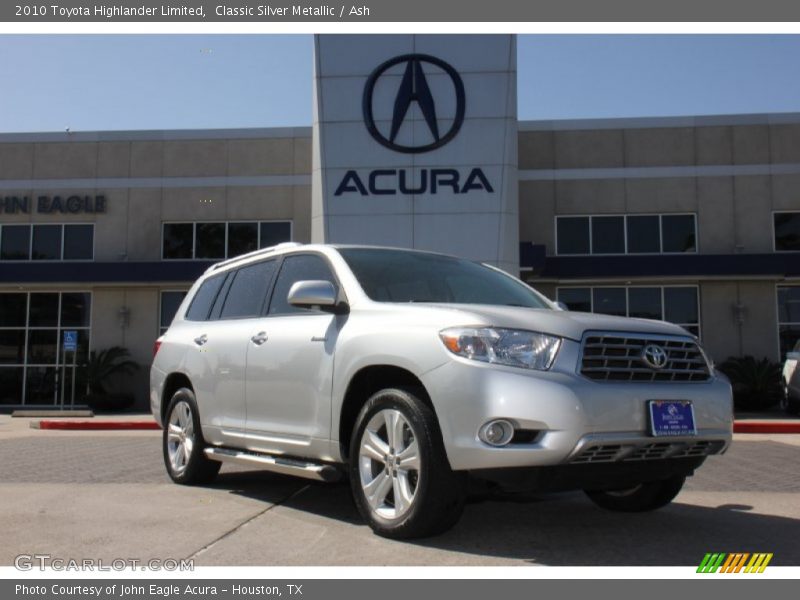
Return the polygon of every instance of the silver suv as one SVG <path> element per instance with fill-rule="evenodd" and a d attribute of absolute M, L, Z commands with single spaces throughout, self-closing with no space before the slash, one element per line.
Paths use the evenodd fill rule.
<path fill-rule="evenodd" d="M 168 331 L 157 341 L 151 373 L 151 410 L 163 429 L 163 454 L 169 476 L 179 484 L 210 482 L 226 460 L 325 482 L 348 476 L 359 512 L 377 534 L 395 538 L 419 537 L 444 531 L 458 521 L 468 493 L 584 490 L 596 504 L 615 511 L 647 511 L 669 503 L 706 456 L 723 452 L 732 438 L 732 405 L 730 383 L 716 372 L 694 337 L 681 328 L 664 322 L 569 312 L 499 269 L 440 254 L 374 247 L 281 244 L 214 265 L 192 286 Z"/>

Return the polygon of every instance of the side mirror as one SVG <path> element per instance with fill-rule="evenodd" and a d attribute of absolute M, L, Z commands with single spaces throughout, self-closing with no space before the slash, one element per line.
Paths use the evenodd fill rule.
<path fill-rule="evenodd" d="M 558 301 L 555 303 L 558 308 L 559 309 L 563 311 L 569 311 L 569 309 L 567 305 L 564 302 Z"/>
<path fill-rule="evenodd" d="M 317 306 L 324 310 L 326 309 L 330 310 L 338 305 L 338 300 L 336 290 L 332 283 L 322 280 L 296 281 L 290 289 L 287 299 L 289 304 L 296 307 L 307 308 L 311 308 Z"/>

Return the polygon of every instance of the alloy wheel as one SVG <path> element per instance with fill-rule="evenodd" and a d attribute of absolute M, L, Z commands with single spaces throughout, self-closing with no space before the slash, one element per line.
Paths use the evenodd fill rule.
<path fill-rule="evenodd" d="M 409 422 L 398 409 L 385 409 L 379 411 L 371 418 L 363 432 L 359 448 L 359 468 L 360 482 L 365 499 L 374 513 L 386 519 L 395 520 L 405 515 L 413 506 L 417 493 L 421 464 L 417 439 Z"/>
<path fill-rule="evenodd" d="M 180 474 L 186 469 L 193 451 L 195 439 L 191 406 L 185 400 L 176 403 L 170 415 L 167 434 L 167 450 L 171 467 L 176 475 Z"/>

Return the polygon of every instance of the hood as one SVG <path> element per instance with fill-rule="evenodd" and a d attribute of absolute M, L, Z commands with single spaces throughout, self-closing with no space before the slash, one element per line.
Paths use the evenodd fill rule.
<path fill-rule="evenodd" d="M 585 331 L 605 331 L 652 334 L 657 335 L 676 335 L 692 337 L 687 331 L 676 325 L 662 321 L 612 316 L 599 314 L 543 309 L 486 305 L 439 304 L 415 303 L 407 306 L 416 308 L 439 309 L 450 313 L 446 321 L 451 324 L 464 325 L 479 325 L 530 330 L 554 335 L 580 341 Z"/>

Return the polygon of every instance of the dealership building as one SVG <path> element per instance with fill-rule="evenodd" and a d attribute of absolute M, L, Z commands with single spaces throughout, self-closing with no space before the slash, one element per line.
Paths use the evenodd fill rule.
<path fill-rule="evenodd" d="M 88 352 L 122 345 L 143 368 L 118 382 L 116 389 L 135 392 L 139 407 L 146 408 L 147 370 L 154 340 L 164 331 L 192 281 L 215 261 L 286 241 L 381 244 L 446 252 L 497 265 L 574 310 L 669 320 L 698 335 L 715 361 L 748 354 L 777 361 L 800 337 L 800 114 L 741 115 L 553 121 L 518 121 L 515 36 L 315 36 L 313 120 L 309 127 L 225 130 L 0 133 L 0 406 L 58 406 L 82 403 Z"/>

